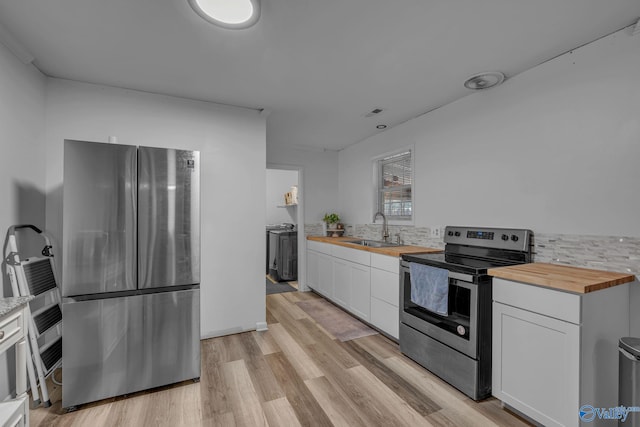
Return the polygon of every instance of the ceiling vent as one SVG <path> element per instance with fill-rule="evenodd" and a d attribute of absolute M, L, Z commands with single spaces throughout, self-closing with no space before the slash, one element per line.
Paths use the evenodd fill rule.
<path fill-rule="evenodd" d="M 376 108 L 374 109 L 365 115 L 365 117 L 372 117 L 382 112 L 384 110 L 380 108 Z"/>

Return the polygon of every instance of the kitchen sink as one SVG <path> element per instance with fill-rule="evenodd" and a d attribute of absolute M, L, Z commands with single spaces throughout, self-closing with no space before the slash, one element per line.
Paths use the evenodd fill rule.
<path fill-rule="evenodd" d="M 362 240 L 345 241 L 344 243 L 348 243 L 358 245 L 370 247 L 380 248 L 389 247 L 393 247 L 402 246 L 396 243 L 395 243 L 371 240 L 364 240 L 360 239 Z"/>

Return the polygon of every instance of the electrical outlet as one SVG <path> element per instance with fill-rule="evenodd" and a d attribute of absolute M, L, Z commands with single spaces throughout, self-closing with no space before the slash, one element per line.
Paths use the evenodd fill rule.
<path fill-rule="evenodd" d="M 438 227 L 431 227 L 431 236 L 434 237 L 440 237 L 440 228 Z"/>

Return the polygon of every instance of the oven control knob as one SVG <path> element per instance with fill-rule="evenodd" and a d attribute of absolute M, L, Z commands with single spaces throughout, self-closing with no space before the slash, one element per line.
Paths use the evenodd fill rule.
<path fill-rule="evenodd" d="M 461 233 L 458 231 L 457 231 L 454 233 L 456 237 L 459 237 Z"/>
<path fill-rule="evenodd" d="M 453 236 L 454 232 L 453 234 L 453 231 L 448 231 L 448 236 Z"/>
<path fill-rule="evenodd" d="M 505 234 L 502 234 L 501 238 L 504 242 L 505 241 L 509 240 L 509 236 Z"/>
<path fill-rule="evenodd" d="M 512 235 L 511 238 L 512 241 L 517 242 L 519 239 L 517 235 Z"/>
<path fill-rule="evenodd" d="M 464 326 L 460 325 L 458 325 L 456 329 L 458 334 L 464 336 L 466 332 L 466 330 Z"/>

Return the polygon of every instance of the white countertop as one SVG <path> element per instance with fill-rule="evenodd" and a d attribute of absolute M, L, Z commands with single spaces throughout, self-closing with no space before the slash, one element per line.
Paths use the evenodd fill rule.
<path fill-rule="evenodd" d="M 24 296 L 20 297 L 16 297 L 0 298 L 0 316 L 4 316 L 17 308 L 21 307 L 26 304 L 34 298 L 34 296 Z"/>

